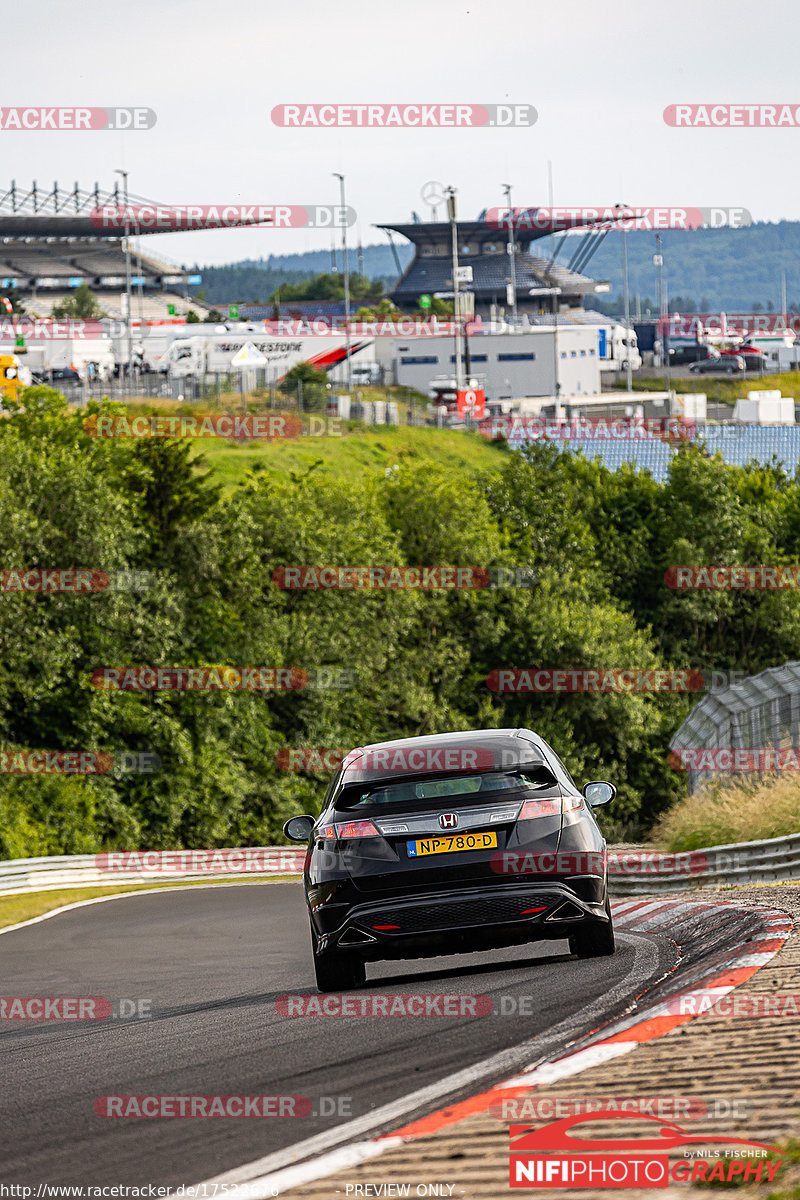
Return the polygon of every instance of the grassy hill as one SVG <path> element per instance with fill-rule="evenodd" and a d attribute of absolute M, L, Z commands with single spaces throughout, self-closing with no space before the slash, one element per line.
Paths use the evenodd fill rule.
<path fill-rule="evenodd" d="M 499 471 L 508 451 L 500 445 L 491 443 L 476 433 L 405 425 L 369 427 L 353 421 L 326 421 L 316 416 L 311 432 L 295 439 L 238 443 L 216 438 L 195 439 L 193 444 L 216 474 L 226 493 L 230 493 L 251 470 L 264 470 L 284 476 L 303 474 L 310 470 L 349 479 L 381 474 L 395 464 L 430 459 L 464 473 L 474 474 L 487 471 Z M 238 397 L 224 398 L 221 406 L 211 403 L 194 406 L 161 400 L 128 404 L 125 408 L 129 414 L 196 415 L 201 407 L 203 412 L 238 412 Z M 266 411 L 262 403 L 258 410 Z"/>
<path fill-rule="evenodd" d="M 226 490 L 232 490 L 250 470 L 265 470 L 278 474 L 301 474 L 310 469 L 348 479 L 381 474 L 396 464 L 431 459 L 461 472 L 475 473 L 499 470 L 507 452 L 476 434 L 427 428 L 385 427 L 344 430 L 344 436 L 316 436 L 290 440 L 238 445 L 220 440 L 198 440 L 195 444 L 218 475 Z"/>

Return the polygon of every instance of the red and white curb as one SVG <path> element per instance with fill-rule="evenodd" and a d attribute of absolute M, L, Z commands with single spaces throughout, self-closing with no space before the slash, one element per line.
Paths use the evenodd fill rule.
<path fill-rule="evenodd" d="M 745 950 L 734 948 L 689 987 L 681 985 L 680 963 L 674 968 L 675 988 L 666 999 L 661 999 L 605 1027 L 589 1045 L 531 1068 L 467 1099 L 445 1107 L 380 1136 L 339 1145 L 325 1152 L 325 1141 L 342 1130 L 306 1140 L 293 1148 L 295 1158 L 323 1151 L 312 1158 L 286 1165 L 287 1151 L 281 1151 L 194 1186 L 203 1187 L 237 1184 L 237 1200 L 264 1200 L 371 1160 L 401 1145 L 432 1134 L 511 1099 L 524 1096 L 538 1086 L 546 1086 L 623 1055 L 689 1021 L 701 1013 L 671 1011 L 670 1000 L 679 994 L 684 1001 L 705 999 L 707 1008 L 709 992 L 720 998 L 747 980 L 779 952 L 794 927 L 791 917 L 777 909 L 747 906 L 735 903 L 629 899 L 613 902 L 615 929 L 637 933 L 664 932 L 666 926 L 708 913 L 716 917 L 720 909 L 744 911 L 760 918 L 760 929 Z M 455 1092 L 460 1074 L 441 1084 Z M 363 1118 L 347 1123 L 356 1138 Z"/>

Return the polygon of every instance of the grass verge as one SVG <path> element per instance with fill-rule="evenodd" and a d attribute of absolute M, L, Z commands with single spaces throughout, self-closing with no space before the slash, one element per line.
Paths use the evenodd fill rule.
<path fill-rule="evenodd" d="M 794 834 L 800 831 L 800 777 L 792 772 L 764 776 L 751 780 L 739 778 L 710 783 L 680 801 L 664 814 L 653 830 L 653 841 L 671 851 L 684 851 L 731 843 L 760 840 Z"/>
<path fill-rule="evenodd" d="M 745 378 L 711 375 L 692 374 L 688 372 L 682 377 L 671 375 L 669 387 L 680 393 L 706 393 L 709 402 L 720 402 L 734 405 L 737 398 L 745 396 L 749 390 L 779 390 L 785 395 L 800 397 L 800 372 L 770 373 L 763 376 L 755 372 L 746 374 Z M 656 372 L 651 376 L 634 378 L 632 390 L 664 390 L 664 375 Z"/>

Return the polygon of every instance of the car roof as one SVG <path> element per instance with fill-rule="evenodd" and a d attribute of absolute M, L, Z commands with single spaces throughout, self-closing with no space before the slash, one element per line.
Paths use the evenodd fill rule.
<path fill-rule="evenodd" d="M 523 728 L 469 730 L 391 740 L 371 744 L 351 750 L 342 763 L 342 783 L 383 779 L 402 775 L 441 773 L 441 766 L 430 769 L 416 768 L 410 763 L 403 769 L 411 751 L 418 752 L 412 757 L 418 761 L 420 751 L 428 753 L 429 761 L 436 751 L 456 751 L 450 758 L 458 764 L 458 751 L 482 751 L 478 767 L 469 766 L 469 762 L 452 767 L 449 774 L 470 769 L 473 773 L 496 769 L 507 769 L 525 763 L 548 762 L 542 741 L 533 731 Z M 448 760 L 442 759 L 446 769 Z M 387 768 L 381 763 L 391 763 Z"/>

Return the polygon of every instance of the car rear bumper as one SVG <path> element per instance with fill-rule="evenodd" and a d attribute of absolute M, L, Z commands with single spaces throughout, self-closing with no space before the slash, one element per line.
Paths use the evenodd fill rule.
<path fill-rule="evenodd" d="M 379 900 L 352 906 L 339 927 L 319 935 L 318 951 L 353 952 L 368 961 L 468 952 L 472 950 L 512 945 L 541 940 L 566 938 L 579 927 L 590 922 L 605 924 L 609 921 L 604 900 L 587 900 L 570 887 L 562 884 L 529 884 L 447 891 Z"/>

